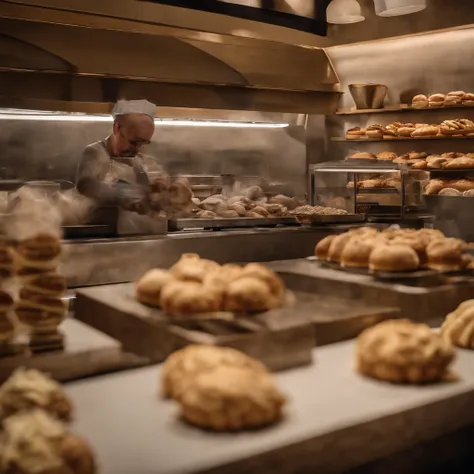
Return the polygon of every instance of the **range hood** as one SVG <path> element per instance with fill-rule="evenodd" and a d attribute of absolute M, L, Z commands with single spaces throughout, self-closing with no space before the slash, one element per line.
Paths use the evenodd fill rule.
<path fill-rule="evenodd" d="M 212 23 L 218 15 L 209 14 L 209 29 L 198 31 L 176 26 L 176 20 L 184 9 L 171 7 L 174 11 L 172 26 L 158 6 L 134 0 L 25 0 L 0 2 L 0 107 L 7 107 L 94 113 L 107 113 L 118 98 L 146 98 L 163 107 L 327 114 L 336 110 L 340 92 L 339 80 L 324 50 L 315 47 L 301 46 L 212 32 Z"/>

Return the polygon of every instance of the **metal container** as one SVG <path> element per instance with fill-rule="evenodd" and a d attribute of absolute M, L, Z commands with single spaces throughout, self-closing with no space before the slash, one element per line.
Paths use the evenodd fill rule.
<path fill-rule="evenodd" d="M 378 109 L 383 108 L 384 100 L 388 90 L 387 86 L 379 84 L 350 84 L 349 87 L 350 92 L 354 100 L 357 109 Z"/>

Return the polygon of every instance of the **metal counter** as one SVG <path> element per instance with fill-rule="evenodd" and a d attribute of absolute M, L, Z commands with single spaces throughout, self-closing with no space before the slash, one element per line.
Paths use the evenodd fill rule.
<path fill-rule="evenodd" d="M 216 232 L 195 232 L 171 234 L 164 236 L 133 238 L 101 239 L 64 242 L 65 256 L 62 271 L 66 276 L 69 288 L 124 282 L 135 280 L 146 271 L 155 267 L 168 268 L 185 252 L 196 252 L 202 257 L 214 260 L 219 263 L 281 260 L 302 258 L 313 254 L 315 244 L 326 235 L 336 232 L 334 226 L 315 229 L 299 228 L 232 230 Z"/>

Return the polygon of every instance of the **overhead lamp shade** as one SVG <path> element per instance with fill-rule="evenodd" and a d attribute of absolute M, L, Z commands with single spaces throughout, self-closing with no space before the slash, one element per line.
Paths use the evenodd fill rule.
<path fill-rule="evenodd" d="M 388 17 L 404 15 L 418 12 L 424 10 L 426 7 L 426 0 L 374 0 L 375 7 L 375 11 L 378 16 L 384 17 Z"/>
<path fill-rule="evenodd" d="M 333 0 L 329 5 L 326 11 L 327 18 L 327 22 L 331 24 L 347 24 L 360 22 L 365 20 L 365 18 L 361 13 L 361 8 L 357 0 Z"/>

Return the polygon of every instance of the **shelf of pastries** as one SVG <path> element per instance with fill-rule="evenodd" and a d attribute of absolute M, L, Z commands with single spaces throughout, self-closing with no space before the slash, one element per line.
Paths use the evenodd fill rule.
<path fill-rule="evenodd" d="M 365 128 L 359 127 L 354 127 L 346 131 L 345 137 L 333 137 L 331 141 L 386 141 L 432 139 L 438 140 L 451 139 L 470 139 L 474 138 L 474 122 L 466 118 L 445 120 L 439 124 L 393 122 L 387 125 L 373 124 Z"/>

